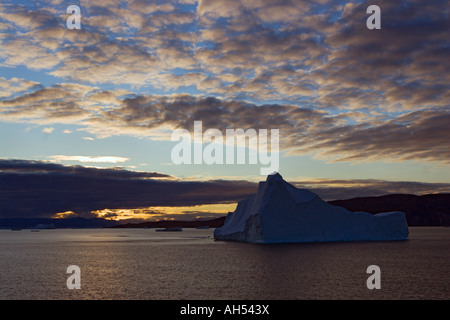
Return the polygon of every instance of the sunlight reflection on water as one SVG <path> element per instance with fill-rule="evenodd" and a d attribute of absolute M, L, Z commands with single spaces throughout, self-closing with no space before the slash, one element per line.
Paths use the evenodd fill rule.
<path fill-rule="evenodd" d="M 440 228 L 411 227 L 409 240 L 396 242 L 366 242 L 287 244 L 266 245 L 213 241 L 213 230 L 185 229 L 181 232 L 157 232 L 153 229 L 69 229 L 43 230 L 39 232 L 0 230 L 1 274 L 0 299 L 446 299 L 450 296 L 449 265 L 450 228 Z M 380 266 L 382 273 L 382 286 L 380 290 L 368 290 L 366 286 L 366 267 L 372 264 Z M 66 268 L 73 264 L 80 266 L 82 289 L 69 291 L 66 286 Z"/>

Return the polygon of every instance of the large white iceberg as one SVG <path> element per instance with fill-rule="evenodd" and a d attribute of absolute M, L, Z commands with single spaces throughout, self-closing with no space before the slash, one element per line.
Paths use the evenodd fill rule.
<path fill-rule="evenodd" d="M 406 240 L 409 233 L 405 213 L 401 212 L 391 212 L 372 214 L 365 212 L 350 212 L 344 208 L 331 205 L 324 201 L 317 195 L 307 189 L 299 189 L 283 180 L 280 174 L 276 173 L 268 176 L 266 182 L 260 182 L 257 194 L 245 200 L 239 202 L 235 211 L 228 214 L 222 227 L 214 230 L 214 238 L 218 240 L 229 240 L 260 243 L 326 242 L 354 241 Z"/>

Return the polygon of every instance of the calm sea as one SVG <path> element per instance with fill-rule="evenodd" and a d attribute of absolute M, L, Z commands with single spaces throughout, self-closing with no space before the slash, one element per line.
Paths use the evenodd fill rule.
<path fill-rule="evenodd" d="M 43 230 L 39 232 L 0 230 L 0 299 L 188 299 L 273 299 L 277 300 L 316 299 L 450 299 L 450 228 L 432 227 L 411 227 L 409 240 L 396 242 L 327 243 L 266 245 L 213 241 L 213 230 L 185 229 L 181 232 L 157 232 L 153 229 L 69 229 Z M 369 276 L 366 272 L 368 265 L 378 265 L 381 271 L 381 289 L 368 290 L 366 281 Z M 68 290 L 66 283 L 69 276 L 66 272 L 69 265 L 77 265 L 80 269 L 81 289 Z"/>

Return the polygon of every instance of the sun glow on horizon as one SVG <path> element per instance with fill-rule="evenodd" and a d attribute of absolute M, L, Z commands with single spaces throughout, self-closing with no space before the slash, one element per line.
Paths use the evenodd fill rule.
<path fill-rule="evenodd" d="M 97 217 L 115 221 L 132 220 L 144 220 L 148 221 L 169 220 L 183 220 L 206 219 L 211 219 L 220 217 L 226 215 L 229 211 L 234 211 L 236 207 L 236 203 L 231 203 L 229 204 L 212 204 L 191 206 L 171 207 L 152 207 L 129 209 L 105 209 L 92 211 L 91 213 L 96 215 Z M 66 213 L 58 213 L 59 217 L 63 218 Z"/>

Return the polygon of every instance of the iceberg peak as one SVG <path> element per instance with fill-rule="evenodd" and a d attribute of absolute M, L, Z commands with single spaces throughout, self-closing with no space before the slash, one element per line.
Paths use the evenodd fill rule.
<path fill-rule="evenodd" d="M 268 175 L 266 180 L 267 182 L 276 181 L 284 181 L 284 180 L 281 175 L 277 172 L 273 172 L 272 174 Z"/>

